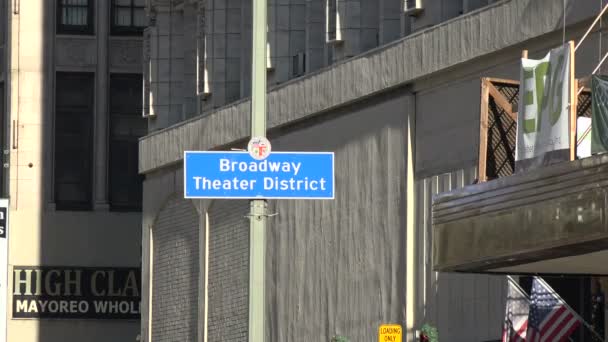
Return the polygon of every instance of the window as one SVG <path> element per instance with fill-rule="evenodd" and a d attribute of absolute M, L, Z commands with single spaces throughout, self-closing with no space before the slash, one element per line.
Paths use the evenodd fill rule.
<path fill-rule="evenodd" d="M 109 190 L 110 209 L 118 211 L 141 211 L 143 176 L 138 175 L 138 139 L 147 133 L 147 121 L 141 117 L 142 107 L 142 76 L 138 74 L 111 74 L 110 79 L 110 113 Z"/>
<path fill-rule="evenodd" d="M 7 10 L 7 2 L 5 1 L 1 1 L 0 4 L 0 46 L 5 44 L 5 35 L 7 24 L 7 19 L 8 17 L 6 12 Z"/>
<path fill-rule="evenodd" d="M 5 115 L 5 87 L 3 81 L 0 85 L 0 142 L 4 146 L 8 146 L 5 143 L 5 127 L 7 119 Z M 7 196 L 6 191 L 7 187 L 5 186 L 6 178 L 5 170 L 2 164 L 4 163 L 5 159 L 4 153 L 0 149 L 0 195 L 4 197 Z M 6 147 L 7 150 L 10 147 Z"/>
<path fill-rule="evenodd" d="M 137 35 L 142 34 L 143 30 L 146 26 L 146 17 L 144 9 L 144 0 L 112 0 L 112 34 L 117 35 L 130 35 L 134 34 Z"/>
<path fill-rule="evenodd" d="M 93 14 L 94 0 L 57 0 L 58 7 L 57 10 L 57 34 L 93 34 Z"/>
<path fill-rule="evenodd" d="M 329 42 L 334 41 L 338 39 L 337 34 L 337 0 L 327 0 L 326 24 L 326 40 Z"/>
<path fill-rule="evenodd" d="M 304 75 L 306 71 L 306 54 L 303 52 L 298 52 L 292 59 L 292 73 L 294 77 L 298 77 Z"/>
<path fill-rule="evenodd" d="M 91 210 L 92 195 L 92 171 L 93 151 L 94 73 L 57 73 L 56 84 L 56 95 L 54 161 L 54 190 L 56 210 Z"/>

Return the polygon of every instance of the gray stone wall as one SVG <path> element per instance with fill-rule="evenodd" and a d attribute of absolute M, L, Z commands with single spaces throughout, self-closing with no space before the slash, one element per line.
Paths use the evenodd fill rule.
<path fill-rule="evenodd" d="M 504 77 L 511 74 L 512 66 L 521 56 L 521 49 L 528 48 L 533 58 L 544 55 L 548 49 L 561 44 L 562 37 L 560 28 L 563 13 L 562 4 L 549 0 L 514 0 L 499 2 L 483 10 L 468 14 L 459 19 L 442 24 L 334 66 L 326 70 L 313 73 L 270 90 L 268 94 L 268 128 L 281 126 L 378 93 L 388 89 L 409 84 L 417 91 L 432 91 L 436 88 L 466 79 L 474 75 Z M 140 143 L 140 171 L 144 173 L 180 161 L 184 150 L 207 149 L 228 144 L 249 137 L 249 101 L 243 100 L 204 116 L 148 136 Z M 585 31 L 580 21 L 590 22 L 597 11 L 597 7 L 585 2 L 575 6 L 569 4 L 567 10 L 567 21 L 571 34 L 579 36 Z M 590 60 L 577 57 L 577 76 L 591 72 L 598 58 Z M 589 40 L 581 46 L 581 57 L 587 54 L 597 57 L 597 47 L 587 47 Z M 509 18 L 521 18 L 520 25 L 514 26 Z M 466 103 L 467 108 L 472 108 L 480 102 L 475 98 L 475 104 Z M 545 20 L 534 20 L 542 12 Z"/>
<path fill-rule="evenodd" d="M 433 272 L 432 247 L 432 199 L 434 195 L 472 184 L 477 177 L 476 167 L 467 168 L 420 178 L 416 181 L 416 216 L 418 256 L 418 264 L 416 282 L 418 290 L 416 305 L 418 324 L 427 323 L 437 327 L 441 339 L 455 342 L 488 341 L 500 340 L 505 307 L 507 281 L 505 276 L 495 275 L 448 273 Z"/>
<path fill-rule="evenodd" d="M 473 167 L 478 154 L 479 76 L 511 77 L 522 48 L 530 48 L 533 56 L 540 55 L 547 48 L 562 42 L 554 31 L 561 24 L 562 6 L 551 0 L 514 0 L 500 3 L 487 9 L 430 29 L 393 44 L 276 88 L 269 95 L 269 128 L 274 150 L 327 150 L 336 152 L 337 188 L 336 201 L 270 201 L 270 212 L 280 213 L 269 222 L 267 261 L 268 303 L 267 340 L 272 341 L 326 341 L 335 334 L 345 335 L 353 341 L 374 340 L 378 323 L 389 321 L 404 324 L 405 265 L 405 214 L 404 125 L 408 113 L 416 112 L 416 177 L 427 198 L 441 189 L 458 187 L 473 180 L 473 173 L 456 182 L 457 174 L 444 176 L 440 173 Z M 476 335 L 465 330 L 474 322 L 463 316 L 472 312 L 477 323 L 484 319 L 495 321 L 500 315 L 495 309 L 503 305 L 495 299 L 502 296 L 501 278 L 434 274 L 428 267 L 420 276 L 417 298 L 422 319 L 442 325 L 443 337 L 456 341 L 496 337 L 497 326 L 491 325 Z M 149 136 L 142 142 L 140 170 L 148 174 L 147 193 L 154 193 L 168 184 L 154 179 L 171 176 L 186 150 L 233 146 L 247 138 L 249 101 L 241 101 L 208 115 Z M 588 1 L 575 8 L 569 1 L 567 23 L 572 24 L 591 20 L 592 11 Z M 580 70 L 585 73 L 596 60 L 582 52 Z M 393 90 L 408 84 L 417 95 Z M 307 11 L 319 11 L 314 1 L 306 1 Z M 417 222 L 418 233 L 427 228 L 429 217 L 422 216 L 427 225 Z M 418 256 L 422 261 L 430 255 L 428 246 Z M 511 18 L 521 18 L 521 25 L 513 26 Z M 545 21 L 534 20 L 543 10 Z M 146 210 L 145 216 L 156 215 L 156 210 Z M 307 27 L 318 25 L 308 18 Z M 176 185 L 174 192 L 180 193 L 182 185 Z M 311 47 L 312 38 L 307 38 L 307 46 Z M 450 183 L 440 187 L 435 182 Z M 323 58 L 328 55 L 325 44 Z M 315 52 L 320 57 L 321 46 Z"/>
<path fill-rule="evenodd" d="M 196 341 L 198 334 L 198 314 L 199 310 L 198 299 L 200 273 L 199 260 L 199 241 L 200 221 L 199 216 L 191 203 L 176 197 L 168 201 L 158 215 L 158 219 L 152 228 L 152 310 L 151 333 L 153 342 L 188 341 Z"/>
<path fill-rule="evenodd" d="M 190 28 L 190 24 L 185 22 L 183 11 L 168 5 L 154 7 L 152 14 L 154 25 L 149 35 L 150 55 L 151 62 L 149 75 L 150 93 L 150 112 L 155 118 L 149 122 L 149 129 L 153 130 L 157 127 L 165 127 L 181 121 L 185 119 L 184 108 L 185 98 L 196 89 L 191 87 L 184 95 L 184 85 L 189 85 L 184 69 L 184 55 L 196 46 L 196 39 L 189 42 L 189 46 L 185 48 L 184 24 Z M 190 73 L 196 71 L 191 69 Z"/>
<path fill-rule="evenodd" d="M 151 112 L 156 117 L 150 120 L 150 131 L 158 130 L 195 115 L 209 112 L 250 95 L 250 76 L 252 11 L 250 2 L 237 0 L 225 1 L 184 1 L 174 4 L 168 1 L 154 1 L 150 10 L 154 29 L 150 36 L 151 56 L 150 88 L 151 98 Z M 396 40 L 417 29 L 433 25 L 458 15 L 463 11 L 462 1 L 458 2 L 441 0 L 425 1 L 425 10 L 413 20 L 402 14 L 403 0 L 341 0 L 337 2 L 340 38 L 337 42 L 326 42 L 326 0 L 270 0 L 268 6 L 268 86 L 277 85 Z M 206 78 L 207 90 L 201 91 L 200 86 L 202 78 Z M 205 47 L 199 50 L 195 48 L 202 40 Z M 476 2 L 469 7 L 479 6 Z M 198 74 L 201 69 L 205 75 Z"/>
<path fill-rule="evenodd" d="M 386 322 L 405 323 L 405 247 L 405 185 L 404 181 L 405 125 L 408 111 L 413 111 L 413 96 L 402 90 L 359 105 L 334 111 L 319 121 L 292 127 L 273 137 L 273 147 L 279 150 L 332 151 L 336 152 L 336 201 L 310 201 L 294 200 L 270 201 L 270 212 L 278 212 L 278 216 L 270 219 L 267 236 L 266 277 L 267 341 L 328 341 L 334 335 L 346 335 L 353 341 L 367 341 L 375 338 L 379 324 Z M 148 336 L 148 316 L 152 313 L 152 340 L 156 341 L 167 332 L 180 327 L 176 320 L 193 321 L 192 309 L 195 302 L 201 302 L 201 294 L 183 290 L 183 284 L 197 275 L 189 261 L 196 253 L 183 254 L 183 239 L 196 240 L 191 230 L 187 231 L 177 218 L 186 216 L 180 201 L 171 200 L 165 205 L 158 204 L 167 193 L 182 197 L 181 168 L 150 174 L 145 183 L 144 224 L 144 239 L 152 239 L 152 260 L 144 257 L 143 276 L 142 337 Z M 248 201 L 196 201 L 209 216 L 208 303 L 208 341 L 220 341 L 229 332 L 231 341 L 246 341 L 248 293 L 248 221 L 244 217 L 248 211 Z M 170 223 L 171 229 L 164 234 L 158 231 L 164 222 Z M 148 225 L 158 214 L 158 220 L 152 225 L 152 238 L 146 233 Z M 152 304 L 147 300 L 150 275 L 152 278 Z M 183 317 L 173 309 L 178 307 L 191 316 Z M 181 331 L 191 331 L 189 323 L 181 323 Z M 170 280 L 173 287 L 163 289 L 162 283 Z M 144 242 L 144 256 L 151 253 Z M 183 296 L 177 296 L 173 289 L 181 289 Z M 161 246 L 174 247 L 164 252 Z"/>
<path fill-rule="evenodd" d="M 214 202 L 209 210 L 209 253 L 208 296 L 209 300 L 208 309 L 208 342 L 221 342 L 225 341 L 244 342 L 248 341 L 248 304 L 249 246 L 249 222 L 246 217 L 249 211 L 249 203 L 245 200 L 225 200 Z"/>
<path fill-rule="evenodd" d="M 335 151 L 336 191 L 335 200 L 321 201 L 283 200 L 269 202 L 270 211 L 279 215 L 270 219 L 267 241 L 267 341 L 328 341 L 335 335 L 343 335 L 354 341 L 372 341 L 377 339 L 378 324 L 389 322 L 405 324 L 405 155 L 406 117 L 413 108 L 412 96 L 405 92 L 399 91 L 368 102 L 334 111 L 325 118 L 293 129 L 280 136 L 273 137 L 273 148 L 277 150 L 318 151 Z"/>
<path fill-rule="evenodd" d="M 181 91 L 183 96 L 183 109 L 184 119 L 190 118 L 197 115 L 198 108 L 197 103 L 197 54 L 197 15 L 198 8 L 195 3 L 185 2 L 184 7 L 184 13 L 183 17 L 184 23 L 183 29 L 184 35 L 184 43 L 183 60 L 183 82 Z"/>
<path fill-rule="evenodd" d="M 305 53 L 306 45 L 306 2 L 303 0 L 274 0 L 269 2 L 268 11 L 268 25 L 269 29 L 268 38 L 268 42 L 270 57 L 271 70 L 268 75 L 269 77 L 268 84 L 271 85 L 282 83 L 290 79 L 295 77 L 293 58 L 299 53 Z"/>

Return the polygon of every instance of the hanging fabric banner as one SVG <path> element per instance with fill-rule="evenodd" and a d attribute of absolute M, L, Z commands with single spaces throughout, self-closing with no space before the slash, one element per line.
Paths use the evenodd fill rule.
<path fill-rule="evenodd" d="M 578 159 L 586 158 L 591 156 L 592 134 L 591 129 L 592 123 L 592 119 L 584 116 L 577 117 L 577 141 L 576 154 Z"/>
<path fill-rule="evenodd" d="M 592 154 L 608 152 L 608 76 L 592 75 L 592 92 L 592 121 L 591 152 Z"/>
<path fill-rule="evenodd" d="M 570 54 L 571 44 L 567 44 L 552 50 L 541 60 L 521 59 L 521 67 L 516 152 L 516 172 L 528 170 L 570 159 L 570 114 L 569 107 L 571 94 L 570 89 L 570 67 L 571 63 Z"/>

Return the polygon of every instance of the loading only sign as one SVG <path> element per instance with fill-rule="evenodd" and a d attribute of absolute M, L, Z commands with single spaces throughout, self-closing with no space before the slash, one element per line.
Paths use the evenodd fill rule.
<path fill-rule="evenodd" d="M 396 324 L 384 324 L 380 325 L 379 329 L 378 342 L 402 342 L 402 329 L 400 325 Z"/>
<path fill-rule="evenodd" d="M 334 199 L 334 152 L 272 152 L 263 160 L 255 159 L 247 152 L 186 151 L 184 157 L 184 190 L 185 198 L 243 198 L 276 199 Z"/>

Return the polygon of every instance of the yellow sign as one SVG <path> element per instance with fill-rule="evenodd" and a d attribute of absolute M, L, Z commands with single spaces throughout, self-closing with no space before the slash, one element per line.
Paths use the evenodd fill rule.
<path fill-rule="evenodd" d="M 402 329 L 400 325 L 394 324 L 384 324 L 379 327 L 378 342 L 402 342 Z"/>

